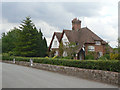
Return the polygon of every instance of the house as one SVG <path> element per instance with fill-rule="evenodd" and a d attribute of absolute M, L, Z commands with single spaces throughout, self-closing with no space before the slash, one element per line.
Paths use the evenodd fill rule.
<path fill-rule="evenodd" d="M 59 50 L 60 42 L 64 43 L 62 44 L 65 45 L 66 45 L 71 42 L 77 43 L 75 44 L 78 46 L 76 52 L 75 50 L 76 54 L 75 57 L 78 59 L 82 60 L 85 59 L 85 55 L 86 56 L 88 52 L 92 52 L 92 51 L 96 53 L 97 56 L 96 57 L 98 58 L 102 56 L 106 53 L 105 49 L 107 42 L 106 42 L 98 36 L 88 28 L 86 27 L 81 28 L 81 21 L 79 19 L 75 18 L 72 21 L 72 30 L 63 30 L 63 32 L 54 32 L 49 48 L 49 51 L 55 50 L 54 55 L 58 55 L 59 57 Z M 66 55 L 67 57 L 67 53 L 65 50 L 63 53 L 64 58 Z"/>

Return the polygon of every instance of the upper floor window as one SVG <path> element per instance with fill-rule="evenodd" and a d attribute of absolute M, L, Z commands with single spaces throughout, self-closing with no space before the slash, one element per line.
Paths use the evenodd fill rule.
<path fill-rule="evenodd" d="M 56 46 L 57 45 L 57 41 L 54 41 L 54 45 Z"/>
<path fill-rule="evenodd" d="M 77 43 L 76 41 L 76 45 L 79 45 L 78 41 Z"/>
<path fill-rule="evenodd" d="M 63 41 L 64 45 L 68 45 L 70 43 L 66 40 L 68 39 L 63 39 Z"/>
<path fill-rule="evenodd" d="M 67 42 L 67 39 L 63 39 L 64 42 Z"/>
<path fill-rule="evenodd" d="M 88 46 L 88 51 L 95 51 L 95 47 L 93 46 Z"/>
<path fill-rule="evenodd" d="M 95 45 L 101 45 L 101 42 L 99 41 L 95 41 Z"/>

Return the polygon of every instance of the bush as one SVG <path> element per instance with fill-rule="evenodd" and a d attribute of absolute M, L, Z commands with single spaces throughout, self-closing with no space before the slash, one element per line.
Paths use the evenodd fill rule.
<path fill-rule="evenodd" d="M 111 53 L 110 54 L 110 59 L 113 60 L 118 59 L 118 55 L 119 56 L 116 52 L 115 54 Z"/>
<path fill-rule="evenodd" d="M 90 69 L 102 70 L 109 71 L 120 72 L 120 61 L 118 60 L 80 60 L 82 61 L 78 60 L 62 60 L 55 58 L 57 59 L 53 59 L 41 58 L 34 58 L 32 57 L 34 63 L 41 63 L 46 64 L 59 65 L 73 67 L 81 68 Z M 30 57 L 12 57 L 8 56 L 10 57 L 6 56 L 3 56 L 3 60 L 13 60 L 13 58 L 15 58 L 17 62 L 18 61 L 25 61 L 29 62 L 30 58 Z"/>
<path fill-rule="evenodd" d="M 88 51 L 87 55 L 85 57 L 86 60 L 95 60 L 97 55 L 96 56 L 96 52 L 92 51 Z"/>
<path fill-rule="evenodd" d="M 87 60 L 93 60 L 94 58 L 94 56 L 92 55 L 86 55 L 85 58 Z"/>
<path fill-rule="evenodd" d="M 109 54 L 105 54 L 105 55 L 99 58 L 99 60 L 110 60 L 110 55 Z"/>
<path fill-rule="evenodd" d="M 62 57 L 62 59 L 71 59 L 71 57 L 65 56 L 67 57 Z"/>

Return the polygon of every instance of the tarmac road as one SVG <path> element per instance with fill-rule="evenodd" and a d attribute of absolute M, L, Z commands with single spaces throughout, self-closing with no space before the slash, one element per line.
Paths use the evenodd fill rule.
<path fill-rule="evenodd" d="M 5 88 L 117 88 L 117 86 L 110 85 L 98 82 L 82 79 L 76 77 L 64 75 L 61 74 L 48 71 L 41 70 L 28 67 L 21 66 L 12 64 L 3 63 L 2 66 L 2 87 Z"/>

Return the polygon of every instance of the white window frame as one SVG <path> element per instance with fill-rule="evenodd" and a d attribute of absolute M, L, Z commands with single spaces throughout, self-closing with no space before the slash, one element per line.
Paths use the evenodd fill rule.
<path fill-rule="evenodd" d="M 54 46 L 57 46 L 57 40 L 54 41 Z"/>
<path fill-rule="evenodd" d="M 99 52 L 101 58 L 102 55 L 103 57 L 103 52 Z"/>
<path fill-rule="evenodd" d="M 95 41 L 95 45 L 101 45 L 101 42 L 99 41 Z"/>
<path fill-rule="evenodd" d="M 63 57 L 66 57 L 67 56 L 67 52 L 65 50 L 63 53 Z"/>
<path fill-rule="evenodd" d="M 58 50 L 57 52 L 56 50 L 54 55 L 57 56 L 58 56 Z"/>
<path fill-rule="evenodd" d="M 95 47 L 93 46 L 88 46 L 88 51 L 95 51 Z"/>

